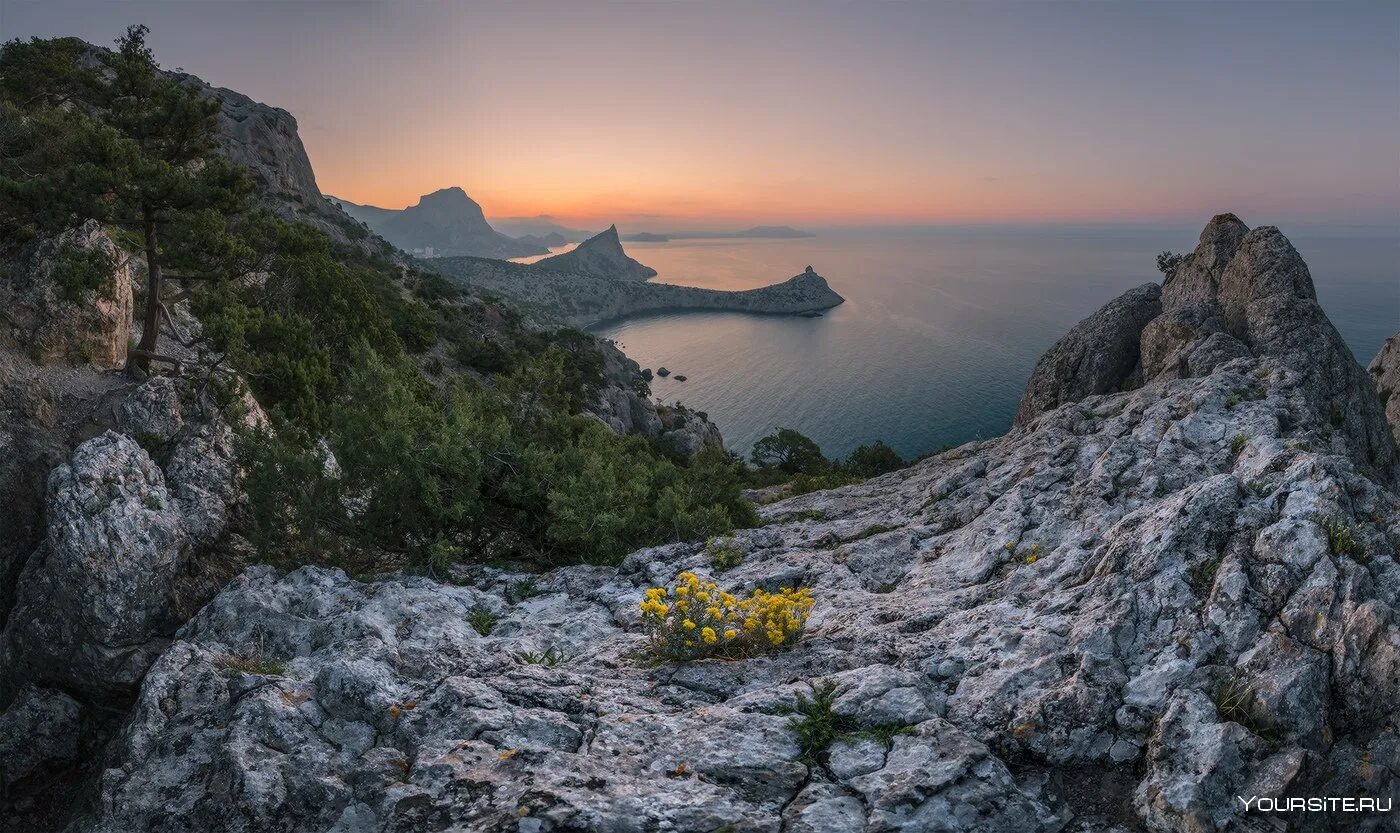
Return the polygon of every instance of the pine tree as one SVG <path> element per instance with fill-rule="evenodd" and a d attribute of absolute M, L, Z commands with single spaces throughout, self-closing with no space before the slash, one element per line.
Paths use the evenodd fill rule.
<path fill-rule="evenodd" d="M 42 127 L 49 131 L 47 148 L 30 136 L 0 161 L 0 218 L 28 229 L 29 234 L 56 231 L 91 218 L 136 235 L 147 264 L 142 339 L 128 362 L 145 370 L 153 360 L 170 360 L 158 352 L 162 320 L 178 333 L 166 305 L 174 296 L 163 295 L 167 276 L 180 280 L 215 280 L 250 268 L 256 254 L 230 227 L 229 220 L 245 213 L 251 188 L 246 173 L 217 155 L 217 120 L 222 102 L 196 85 L 161 71 L 145 41 L 148 28 L 132 25 L 118 41 L 116 52 L 93 55 L 69 39 L 8 43 L 0 57 L 0 91 L 7 107 L 27 118 L 33 135 Z M 37 168 L 16 162 L 15 151 L 37 158 Z M 166 276 L 167 266 L 189 269 Z M 25 236 L 10 229 L 4 236 L 9 239 Z"/>

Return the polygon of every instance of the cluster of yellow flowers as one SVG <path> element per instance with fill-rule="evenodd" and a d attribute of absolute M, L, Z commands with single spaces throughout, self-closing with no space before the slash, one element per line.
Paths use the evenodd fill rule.
<path fill-rule="evenodd" d="M 738 598 L 719 589 L 716 583 L 702 580 L 695 573 L 682 572 L 672 588 L 656 587 L 648 589 L 642 602 L 643 626 L 658 653 L 675 659 L 690 659 L 707 656 L 746 656 L 789 646 L 800 637 L 814 603 L 809 589 L 784 589 L 776 594 L 757 589 L 747 598 Z"/>

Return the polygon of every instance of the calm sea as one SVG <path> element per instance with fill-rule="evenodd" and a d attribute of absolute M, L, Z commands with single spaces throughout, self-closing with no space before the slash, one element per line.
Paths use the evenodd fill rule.
<path fill-rule="evenodd" d="M 597 334 L 616 339 L 642 367 L 665 367 L 688 380 L 656 379 L 652 393 L 668 402 L 679 401 L 710 414 L 732 449 L 746 453 L 754 441 L 779 426 L 795 428 L 815 439 L 830 456 L 842 456 L 861 443 L 882 439 L 909 457 L 950 444 L 999 435 L 1008 429 L 1026 378 L 1042 352 L 1076 322 L 1125 289 L 1158 278 L 1153 257 L 1163 249 L 1190 251 L 1200 229 L 1116 228 L 958 230 L 830 233 L 801 240 L 691 240 L 658 244 L 628 243 L 628 253 L 659 271 L 658 281 L 725 289 L 745 289 L 784 279 L 812 264 L 847 301 L 818 319 L 717 313 L 658 314 L 600 326 Z M 1323 306 L 1364 366 L 1400 323 L 1400 235 L 1289 234 L 1309 265 Z"/>

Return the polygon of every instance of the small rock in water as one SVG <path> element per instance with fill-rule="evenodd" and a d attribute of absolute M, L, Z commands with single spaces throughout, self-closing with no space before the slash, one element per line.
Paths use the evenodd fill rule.
<path fill-rule="evenodd" d="M 659 368 L 656 372 L 657 376 L 664 378 L 670 375 L 670 371 L 664 366 Z"/>
<path fill-rule="evenodd" d="M 687 377 L 684 375 L 675 375 L 675 380 L 679 382 L 683 382 L 687 380 Z"/>

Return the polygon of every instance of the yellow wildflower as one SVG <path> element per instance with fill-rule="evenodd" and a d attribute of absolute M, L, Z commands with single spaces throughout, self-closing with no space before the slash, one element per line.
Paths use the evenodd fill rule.
<path fill-rule="evenodd" d="M 714 644 L 718 639 L 716 632 L 711 627 L 705 627 L 701 632 L 702 639 L 707 644 Z"/>

